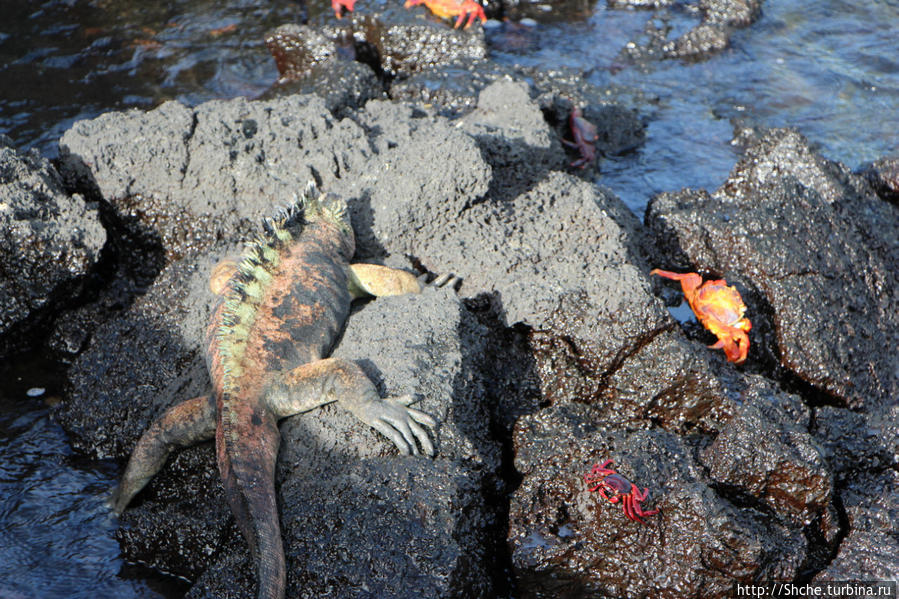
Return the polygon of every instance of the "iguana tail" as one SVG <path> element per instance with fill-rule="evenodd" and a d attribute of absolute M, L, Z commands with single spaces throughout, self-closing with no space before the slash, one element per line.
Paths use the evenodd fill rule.
<path fill-rule="evenodd" d="M 257 599 L 283 599 L 286 585 L 286 568 L 275 493 L 274 477 L 280 437 L 276 419 L 262 402 L 233 401 L 225 393 L 219 400 L 218 411 L 219 423 L 216 436 L 217 459 L 227 498 L 238 525 L 249 545 L 257 576 L 258 586 Z"/>

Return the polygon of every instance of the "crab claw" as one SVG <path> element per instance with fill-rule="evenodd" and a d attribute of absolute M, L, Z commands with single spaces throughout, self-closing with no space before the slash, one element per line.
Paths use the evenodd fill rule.
<path fill-rule="evenodd" d="M 681 284 L 683 292 L 688 295 L 694 290 L 698 288 L 702 283 L 702 279 L 700 275 L 696 273 L 676 273 L 659 269 L 654 269 L 650 271 L 650 275 L 656 275 L 673 280 L 679 281 Z"/>
<path fill-rule="evenodd" d="M 356 0 L 331 0 L 331 4 L 332 8 L 335 12 L 336 18 L 341 19 L 343 10 L 347 12 L 352 12 L 354 9 L 354 5 Z"/>

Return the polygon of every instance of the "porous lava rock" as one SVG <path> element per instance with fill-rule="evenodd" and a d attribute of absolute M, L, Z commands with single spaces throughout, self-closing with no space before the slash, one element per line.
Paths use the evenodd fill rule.
<path fill-rule="evenodd" d="M 409 76 L 392 81 L 388 93 L 390 98 L 396 101 L 414 102 L 424 106 L 432 106 L 437 113 L 449 117 L 455 117 L 468 113 L 477 106 L 480 91 L 491 84 L 502 79 L 514 77 L 512 69 L 488 59 L 463 58 L 457 61 L 417 72 Z"/>
<path fill-rule="evenodd" d="M 345 116 L 350 110 L 362 108 L 370 100 L 383 96 L 383 85 L 374 70 L 368 64 L 355 60 L 355 52 L 344 45 L 339 47 L 335 41 L 314 28 L 303 25 L 287 24 L 266 34 L 266 45 L 274 57 L 279 73 L 279 80 L 259 99 L 265 99 L 298 94 L 315 94 L 324 99 L 326 107 L 337 116 Z"/>
<path fill-rule="evenodd" d="M 85 277 L 97 261 L 106 241 L 106 232 L 100 221 L 96 204 L 87 203 L 82 195 L 68 195 L 55 168 L 35 150 L 22 153 L 13 148 L 10 139 L 0 135 L 0 230 L 4 231 L 0 239 L 0 357 L 33 347 L 40 334 L 35 332 L 51 320 L 55 312 L 71 304 L 81 291 Z"/>
<path fill-rule="evenodd" d="M 831 406 L 821 406 L 814 409 L 814 423 L 811 429 L 839 482 L 847 482 L 860 472 L 872 472 L 899 465 L 899 459 L 891 453 L 890 444 L 895 442 L 897 431 L 891 430 L 889 414 L 884 418 Z M 895 420 L 899 415 L 899 407 L 891 417 Z M 893 428 L 899 424 L 898 420 L 893 423 Z"/>
<path fill-rule="evenodd" d="M 783 406 L 766 399 L 744 403 L 737 414 L 729 420 L 708 448 L 702 452 L 702 460 L 708 469 L 710 478 L 720 484 L 759 500 L 770 508 L 771 512 L 800 528 L 814 525 L 819 536 L 833 544 L 839 532 L 836 511 L 833 505 L 834 481 L 823 451 L 808 431 L 808 417 L 799 398 L 784 394 L 775 397 L 793 405 Z M 799 413 L 801 420 L 797 423 L 791 415 Z"/>
<path fill-rule="evenodd" d="M 899 157 L 884 157 L 874 162 L 862 170 L 861 174 L 865 177 L 878 195 L 883 199 L 891 202 L 895 204 L 899 203 Z"/>
<path fill-rule="evenodd" d="M 355 221 L 363 232 L 359 237 L 359 255 L 386 254 L 371 233 L 390 235 L 395 230 L 442 224 L 439 214 L 452 213 L 486 191 L 491 172 L 471 139 L 446 124 L 445 120 L 417 114 L 411 109 L 374 101 L 354 119 L 333 117 L 324 100 L 314 95 L 296 95 L 264 101 L 233 100 L 208 102 L 192 109 L 171 101 L 150 112 L 134 111 L 104 114 L 94 120 L 77 122 L 60 140 L 61 166 L 72 186 L 89 189 L 108 202 L 124 221 L 158 239 L 170 260 L 207 248 L 219 240 L 250 233 L 258 220 L 291 203 L 309 180 L 316 180 L 323 189 L 336 190 L 351 201 Z M 424 206 L 433 210 L 421 223 L 405 219 L 403 203 L 422 194 L 429 200 Z M 424 166 L 439 162 L 444 177 L 434 177 Z"/>
<path fill-rule="evenodd" d="M 701 0 L 685 6 L 678 5 L 678 10 L 697 14 L 701 21 L 685 33 L 673 40 L 667 38 L 670 29 L 667 25 L 660 28 L 652 20 L 646 24 L 648 42 L 641 44 L 630 44 L 624 49 L 624 54 L 637 60 L 668 58 L 690 60 L 704 60 L 724 50 L 729 46 L 731 37 L 736 30 L 747 27 L 757 20 L 761 13 L 762 0 Z M 663 0 L 615 0 L 609 4 L 615 8 L 631 7 L 661 10 L 670 10 L 674 3 Z"/>
<path fill-rule="evenodd" d="M 813 151 L 802 136 L 791 130 L 770 130 L 751 140 L 745 154 L 722 187 L 714 193 L 688 190 L 656 196 L 647 208 L 646 223 L 656 239 L 661 261 L 671 269 L 719 275 L 731 272 L 748 282 L 751 292 L 762 299 L 764 309 L 752 318 L 769 322 L 775 333 L 776 352 L 783 367 L 832 401 L 855 408 L 875 408 L 899 398 L 899 353 L 881 350 L 899 343 L 899 239 L 899 214 L 896 207 L 878 198 L 862 178 L 852 174 L 845 166 L 826 160 Z"/>
<path fill-rule="evenodd" d="M 357 235 L 357 255 L 376 258 L 413 256 L 418 253 L 417 246 L 425 240 L 442 238 L 464 210 L 487 194 L 492 178 L 492 171 L 474 140 L 442 117 L 431 116 L 411 106 L 382 101 L 371 101 L 365 111 L 354 114 L 355 121 L 368 135 L 369 159 L 365 164 L 339 176 L 328 189 L 348 198 Z"/>

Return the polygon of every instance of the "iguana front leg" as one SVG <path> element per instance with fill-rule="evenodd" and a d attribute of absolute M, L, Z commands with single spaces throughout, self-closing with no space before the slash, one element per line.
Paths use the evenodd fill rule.
<path fill-rule="evenodd" d="M 358 263 L 350 265 L 348 271 L 349 288 L 351 295 L 354 299 L 371 296 L 380 297 L 422 292 L 422 285 L 419 279 L 409 272 L 379 265 Z M 455 275 L 448 274 L 438 277 L 428 285 L 437 287 L 454 286 L 459 280 Z"/>
<path fill-rule="evenodd" d="M 434 449 L 427 432 L 421 425 L 435 427 L 437 422 L 430 416 L 407 405 L 413 402 L 411 396 L 385 399 L 380 398 L 373 383 L 356 363 L 338 358 L 328 358 L 300 366 L 284 374 L 279 382 L 273 385 L 268 395 L 268 404 L 277 417 L 281 418 L 304 412 L 328 403 L 337 402 L 361 420 L 384 435 L 394 443 L 402 454 L 419 454 L 419 444 L 424 454 L 433 455 Z"/>
<path fill-rule="evenodd" d="M 351 264 L 347 270 L 351 296 L 355 299 L 370 296 L 380 297 L 385 296 L 400 295 L 410 293 L 420 293 L 421 285 L 415 276 L 408 272 L 401 270 L 373 264 Z"/>
<path fill-rule="evenodd" d="M 165 411 L 140 438 L 132 454 L 121 482 L 114 491 L 109 501 L 115 511 L 120 514 L 132 499 L 163 466 L 169 454 L 175 449 L 189 446 L 214 438 L 216 426 L 216 408 L 214 399 L 210 396 L 200 396 L 175 405 Z"/>

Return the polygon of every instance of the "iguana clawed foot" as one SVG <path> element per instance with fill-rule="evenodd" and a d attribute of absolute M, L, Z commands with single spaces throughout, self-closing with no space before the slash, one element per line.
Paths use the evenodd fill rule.
<path fill-rule="evenodd" d="M 413 454 L 419 455 L 419 444 L 423 453 L 432 457 L 435 453 L 434 448 L 427 432 L 421 425 L 435 427 L 437 423 L 431 416 L 408 406 L 416 400 L 411 394 L 398 397 L 383 399 L 377 398 L 362 402 L 349 408 L 354 415 L 392 441 L 403 455 Z"/>
<path fill-rule="evenodd" d="M 462 282 L 461 278 L 452 273 L 445 273 L 440 275 L 435 275 L 435 278 L 428 282 L 427 281 L 429 274 L 421 275 L 418 279 L 423 288 L 427 287 L 438 288 L 451 288 L 457 291 Z"/>

